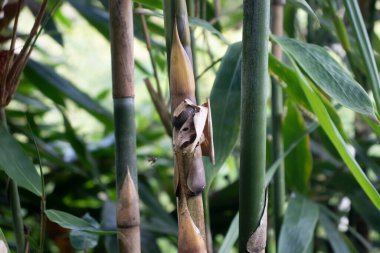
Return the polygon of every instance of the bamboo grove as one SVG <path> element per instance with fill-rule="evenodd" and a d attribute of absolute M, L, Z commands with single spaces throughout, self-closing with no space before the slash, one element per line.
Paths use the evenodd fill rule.
<path fill-rule="evenodd" d="M 380 157 L 379 147 L 380 129 L 380 81 L 378 65 L 380 50 L 379 7 L 376 0 L 245 0 L 241 1 L 215 0 L 9 0 L 0 2 L 0 187 L 0 252 L 40 252 L 206 253 L 325 252 L 329 253 L 378 252 L 380 243 Z"/>

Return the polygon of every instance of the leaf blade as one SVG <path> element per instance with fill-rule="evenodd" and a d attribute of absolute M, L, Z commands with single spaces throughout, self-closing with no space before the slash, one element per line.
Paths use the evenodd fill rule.
<path fill-rule="evenodd" d="M 5 127 L 0 123 L 0 168 L 5 171 L 6 174 L 20 186 L 30 191 L 38 196 L 42 196 L 41 179 L 35 168 L 33 164 L 21 148 L 15 139 L 10 135 Z"/>

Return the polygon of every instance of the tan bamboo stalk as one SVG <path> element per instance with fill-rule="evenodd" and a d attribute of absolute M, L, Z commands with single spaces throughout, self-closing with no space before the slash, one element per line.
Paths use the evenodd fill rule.
<path fill-rule="evenodd" d="M 133 21 L 132 0 L 109 0 L 111 47 L 114 111 L 115 130 L 116 170 L 116 182 L 118 197 L 117 206 L 118 252 L 127 253 L 137 253 L 141 252 L 140 239 L 140 225 L 139 202 L 137 187 L 136 146 L 136 139 L 134 115 L 134 84 Z"/>
<path fill-rule="evenodd" d="M 178 246 L 178 252 L 183 253 L 207 253 L 202 192 L 206 184 L 205 175 L 202 158 L 202 154 L 211 153 L 208 148 L 212 146 L 209 131 L 211 125 L 210 116 L 208 105 L 199 106 L 196 104 L 195 91 L 195 81 L 193 73 L 191 57 L 191 46 L 186 5 L 186 0 L 180 0 L 175 2 L 175 16 L 171 41 L 170 64 L 170 84 L 171 106 L 173 129 L 173 140 L 175 171 L 175 190 L 177 197 L 177 203 L 179 227 Z M 165 27 L 171 27 L 169 24 Z"/>

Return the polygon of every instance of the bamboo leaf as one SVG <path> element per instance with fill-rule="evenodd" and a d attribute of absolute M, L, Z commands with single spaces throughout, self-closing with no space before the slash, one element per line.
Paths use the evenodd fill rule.
<path fill-rule="evenodd" d="M 230 225 L 226 235 L 224 239 L 223 243 L 218 252 L 219 253 L 230 253 L 234 245 L 237 240 L 239 232 L 238 228 L 239 222 L 239 213 L 237 213 L 233 219 Z"/>
<path fill-rule="evenodd" d="M 84 231 L 76 230 L 72 230 L 70 233 L 70 242 L 73 247 L 77 250 L 84 250 L 93 248 L 97 246 L 99 238 L 99 235 L 91 233 Z M 100 227 L 99 223 L 87 213 L 81 218 L 96 228 L 99 229 Z"/>
<path fill-rule="evenodd" d="M 320 212 L 319 221 L 324 228 L 327 235 L 327 238 L 333 249 L 335 253 L 349 253 L 351 252 L 345 241 L 342 237 L 336 226 L 324 212 Z"/>
<path fill-rule="evenodd" d="M 325 107 L 312 87 L 312 84 L 307 81 L 306 78 L 293 60 L 292 60 L 299 77 L 300 81 L 303 82 L 301 86 L 310 104 L 322 127 L 325 132 L 333 144 L 348 167 L 355 178 L 367 195 L 378 209 L 380 209 L 380 196 L 376 189 L 369 180 L 368 178 L 352 155 L 337 128 L 331 119 Z"/>
<path fill-rule="evenodd" d="M 91 233 L 97 234 L 101 235 L 114 234 L 117 232 L 115 231 L 103 231 L 91 224 L 87 221 L 85 219 L 79 218 L 68 213 L 61 211 L 55 210 L 49 209 L 51 210 L 46 210 L 45 213 L 49 220 L 58 224 L 62 227 L 73 230 L 90 232 Z"/>
<path fill-rule="evenodd" d="M 308 3 L 304 0 L 287 0 L 287 3 L 294 6 L 295 7 L 303 9 L 306 12 L 311 16 L 313 17 L 315 21 L 319 24 L 319 20 L 317 16 Z"/>
<path fill-rule="evenodd" d="M 240 111 L 241 69 L 241 43 L 240 42 L 230 45 L 220 65 L 212 90 L 210 98 L 212 111 L 212 118 L 215 154 L 215 165 L 214 167 L 208 159 L 204 159 L 206 169 L 206 173 L 208 180 L 212 180 L 213 177 L 228 157 L 236 143 L 239 135 Z"/>
<path fill-rule="evenodd" d="M 372 48 L 368 34 L 362 17 L 361 10 L 356 0 L 344 0 L 345 9 L 351 23 L 356 40 L 358 44 L 358 48 L 364 63 L 373 92 L 377 107 L 378 111 L 380 111 L 380 79 L 377 67 L 372 50 Z"/>
<path fill-rule="evenodd" d="M 285 171 L 286 185 L 300 193 L 306 193 L 308 190 L 309 179 L 311 175 L 312 165 L 313 162 L 310 148 L 310 144 L 309 135 L 302 139 L 302 140 L 292 152 L 286 157 L 285 162 Z M 288 100 L 287 104 L 287 112 L 284 120 L 283 129 L 284 146 L 286 150 L 294 141 L 299 135 L 299 133 L 303 132 L 308 129 L 301 114 L 294 103 Z"/>
<path fill-rule="evenodd" d="M 2 125 L 0 125 L 0 168 L 5 171 L 6 174 L 20 186 L 32 192 L 38 196 L 42 196 L 41 183 L 41 179 L 35 168 L 33 164 L 21 148 L 17 142 L 8 132 L 6 128 Z"/>
<path fill-rule="evenodd" d="M 272 37 L 276 43 L 278 43 L 299 65 L 302 69 L 313 81 L 317 85 L 324 90 L 327 94 L 346 107 L 354 111 L 370 116 L 374 116 L 374 110 L 370 99 L 368 95 L 365 91 L 343 68 L 328 54 L 326 50 L 318 46 L 301 42 L 296 40 L 283 37 Z"/>
<path fill-rule="evenodd" d="M 278 253 L 306 253 L 312 242 L 314 231 L 318 218 L 319 214 L 319 210 L 318 206 L 314 203 L 298 195 L 291 198 L 289 202 L 288 207 L 285 213 L 284 219 L 281 230 L 279 240 Z"/>
<path fill-rule="evenodd" d="M 79 106 L 108 126 L 112 126 L 112 114 L 97 102 L 74 86 L 73 84 L 59 75 L 50 67 L 41 64 L 32 60 L 29 60 L 24 72 L 27 78 L 44 94 L 55 102 L 61 105 L 64 105 L 64 100 L 61 98 L 64 97 L 73 101 Z"/>

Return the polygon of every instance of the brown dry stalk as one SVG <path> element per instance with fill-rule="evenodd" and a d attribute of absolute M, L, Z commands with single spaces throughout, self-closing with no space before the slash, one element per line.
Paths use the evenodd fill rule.
<path fill-rule="evenodd" d="M 207 103 L 200 106 L 196 105 L 195 93 L 195 82 L 191 62 L 180 40 L 178 33 L 177 22 L 174 23 L 170 64 L 170 89 L 172 101 L 173 139 L 175 166 L 175 190 L 177 197 L 177 202 L 179 226 L 178 251 L 181 253 L 207 253 L 202 192 L 206 185 L 206 181 L 202 158 L 202 154 L 209 154 L 213 158 L 213 152 L 211 124 L 211 114 Z"/>
<path fill-rule="evenodd" d="M 18 3 L 16 12 L 12 38 L 11 45 L 9 50 L 5 50 L 0 52 L 1 63 L 0 68 L 0 106 L 5 107 L 9 104 L 14 94 L 19 83 L 20 76 L 24 68 L 31 53 L 39 33 L 38 30 L 40 26 L 47 7 L 48 0 L 44 0 L 42 3 L 28 38 L 23 47 L 20 53 L 16 55 L 14 52 L 14 48 L 16 37 L 18 19 L 23 1 L 24 0 L 20 0 Z"/>

